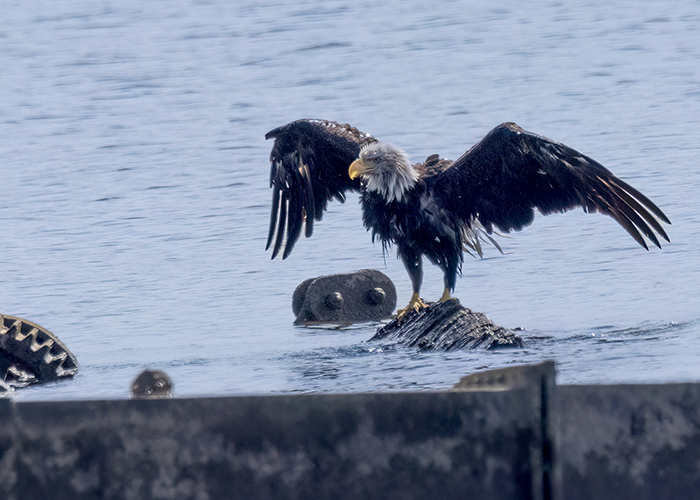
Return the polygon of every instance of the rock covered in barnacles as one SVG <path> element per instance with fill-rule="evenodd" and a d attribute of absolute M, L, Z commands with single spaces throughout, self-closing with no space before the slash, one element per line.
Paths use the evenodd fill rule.
<path fill-rule="evenodd" d="M 0 392 L 8 391 L 35 383 L 47 382 L 63 378 L 73 377 L 78 370 L 78 364 L 76 358 L 54 334 L 39 325 L 19 317 L 0 315 Z"/>
<path fill-rule="evenodd" d="M 493 349 L 523 346 L 522 339 L 512 331 L 495 324 L 482 313 L 472 311 L 462 306 L 458 300 L 453 298 L 444 302 L 430 303 L 427 307 L 417 311 L 413 311 L 400 321 L 395 319 L 379 329 L 370 340 L 396 340 L 399 344 L 424 350 L 445 351 L 476 348 Z"/>

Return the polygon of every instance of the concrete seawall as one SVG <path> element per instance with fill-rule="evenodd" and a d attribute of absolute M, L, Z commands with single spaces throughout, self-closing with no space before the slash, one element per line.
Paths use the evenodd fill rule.
<path fill-rule="evenodd" d="M 630 386 L 554 386 L 553 363 L 478 374 L 463 380 L 454 391 L 407 393 L 257 396 L 223 398 L 14 403 L 11 399 L 0 399 L 0 498 L 201 499 L 422 499 L 426 498 L 533 499 L 599 499 L 694 498 L 700 496 L 700 386 L 693 384 Z"/>
<path fill-rule="evenodd" d="M 662 384 L 656 385 L 564 386 L 558 387 L 559 444 L 565 499 L 625 499 L 644 500 L 700 498 L 700 384 Z"/>

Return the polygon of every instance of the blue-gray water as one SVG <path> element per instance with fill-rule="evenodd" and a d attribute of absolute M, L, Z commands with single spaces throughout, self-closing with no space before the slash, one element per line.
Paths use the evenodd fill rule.
<path fill-rule="evenodd" d="M 692 381 L 700 379 L 699 209 L 700 169 L 700 2 L 593 1 L 582 4 L 539 2 L 377 2 L 143 1 L 68 1 L 4 3 L 0 23 L 0 235 L 0 313 L 25 317 L 55 332 L 77 356 L 82 369 L 74 380 L 18 391 L 17 399 L 126 398 L 130 381 L 144 367 L 162 368 L 173 377 L 177 396 L 294 392 L 442 389 L 475 370 L 555 358 L 561 383 Z M 302 116 L 346 121 L 384 140 L 400 145 L 417 161 L 435 152 L 454 160 L 494 126 L 507 120 L 561 141 L 592 156 L 651 197 L 669 215 L 671 243 L 646 253 L 611 218 L 575 211 L 545 218 L 501 241 L 505 256 L 492 249 L 484 260 L 467 259 L 456 293 L 464 305 L 485 313 L 501 326 L 524 328 L 525 349 L 496 352 L 426 353 L 365 343 L 376 327 L 367 325 L 342 330 L 294 327 L 290 296 L 297 284 L 310 277 L 369 268 L 381 269 L 398 285 L 400 306 L 410 299 L 410 281 L 393 253 L 385 257 L 362 227 L 357 197 L 331 206 L 310 240 L 300 241 L 289 259 L 272 261 L 264 250 L 269 212 L 267 130 Z M 423 296 L 434 301 L 442 291 L 440 271 L 427 266 Z"/>

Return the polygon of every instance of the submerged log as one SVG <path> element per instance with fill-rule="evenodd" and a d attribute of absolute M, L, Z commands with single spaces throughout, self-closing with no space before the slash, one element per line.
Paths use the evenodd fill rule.
<path fill-rule="evenodd" d="M 425 308 L 418 311 L 413 311 L 400 321 L 395 319 L 379 329 L 369 341 L 384 340 L 396 340 L 398 344 L 411 347 L 417 347 L 423 350 L 444 351 L 478 348 L 491 349 L 523 347 L 522 339 L 512 331 L 495 324 L 482 313 L 472 311 L 462 306 L 457 298 L 443 302 L 431 303 Z"/>

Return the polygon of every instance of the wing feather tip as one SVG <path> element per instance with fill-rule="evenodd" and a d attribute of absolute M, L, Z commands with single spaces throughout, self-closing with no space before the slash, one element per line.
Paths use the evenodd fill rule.
<path fill-rule="evenodd" d="M 306 238 L 310 238 L 313 234 L 313 215 L 311 215 L 307 214 L 305 229 L 305 236 Z"/>
<path fill-rule="evenodd" d="M 657 234 L 662 237 L 665 241 L 670 242 L 669 237 L 658 220 L 671 224 L 665 214 L 648 198 L 636 189 L 618 178 L 605 179 L 597 175 L 598 180 L 607 186 L 616 199 L 616 214 L 615 219 L 633 236 L 636 241 L 648 251 L 648 247 L 642 236 L 639 233 L 639 229 L 657 248 L 662 248 Z M 628 224 L 632 224 L 635 230 L 634 234 L 619 217 L 623 216 Z"/>

